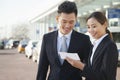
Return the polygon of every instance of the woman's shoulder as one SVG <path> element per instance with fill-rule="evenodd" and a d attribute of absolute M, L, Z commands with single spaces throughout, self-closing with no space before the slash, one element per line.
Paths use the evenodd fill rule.
<path fill-rule="evenodd" d="M 117 48 L 116 43 L 112 40 L 114 39 L 112 39 L 108 36 L 104 38 L 106 39 L 102 40 L 104 41 L 104 45 L 108 48 L 110 47 L 118 49 Z"/>

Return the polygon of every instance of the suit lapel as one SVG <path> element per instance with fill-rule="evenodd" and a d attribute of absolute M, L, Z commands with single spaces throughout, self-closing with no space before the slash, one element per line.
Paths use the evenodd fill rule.
<path fill-rule="evenodd" d="M 75 32 L 74 29 L 71 35 L 71 38 L 68 49 L 68 52 L 72 52 L 73 48 L 75 43 L 74 44 L 75 38 Z"/>
<path fill-rule="evenodd" d="M 54 48 L 51 50 L 55 51 L 53 52 L 53 56 L 55 56 L 55 60 L 58 65 L 60 66 L 61 65 L 58 54 L 57 47 L 57 43 L 58 31 L 56 31 L 53 36 L 53 46 L 50 46 Z"/>
<path fill-rule="evenodd" d="M 93 58 L 93 64 L 94 64 L 99 56 L 101 56 L 102 52 L 99 51 L 102 51 L 102 48 L 103 50 L 107 41 L 108 43 L 109 37 L 110 36 L 106 36 L 100 43 L 95 51 Z"/>
<path fill-rule="evenodd" d="M 52 50 L 56 52 L 54 52 L 56 55 L 57 51 L 57 38 L 58 34 L 57 31 L 56 31 L 53 36 L 53 49 Z M 52 47 L 52 46 L 51 45 L 51 47 Z"/>
<path fill-rule="evenodd" d="M 91 65 L 90 59 L 92 54 L 93 45 L 91 45 L 91 47 L 88 59 L 88 65 Z"/>

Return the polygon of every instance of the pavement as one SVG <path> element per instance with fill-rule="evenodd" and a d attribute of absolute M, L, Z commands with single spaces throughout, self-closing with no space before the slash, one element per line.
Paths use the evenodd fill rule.
<path fill-rule="evenodd" d="M 116 80 L 120 80 L 120 67 L 117 68 L 117 73 Z"/>
<path fill-rule="evenodd" d="M 36 80 L 37 68 L 38 67 L 37 63 L 33 62 L 32 60 L 25 57 L 25 54 L 22 54 L 18 53 L 16 49 L 11 49 L 13 50 L 0 50 L 0 80 Z M 118 67 L 117 70 L 117 75 L 116 80 L 120 80 L 120 67 Z"/>
<path fill-rule="evenodd" d="M 36 80 L 37 68 L 38 64 L 37 66 L 37 63 L 36 63 L 31 60 L 27 58 L 26 58 L 24 54 L 17 53 L 17 50 L 15 49 L 11 49 L 13 50 L 0 50 L 0 80 Z"/>

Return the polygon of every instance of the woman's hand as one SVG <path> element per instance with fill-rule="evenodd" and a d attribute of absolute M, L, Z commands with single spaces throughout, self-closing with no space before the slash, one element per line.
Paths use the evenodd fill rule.
<path fill-rule="evenodd" d="M 83 70 L 83 69 L 85 65 L 84 63 L 83 63 L 79 60 L 75 60 L 68 57 L 67 56 L 65 60 L 69 61 L 67 62 L 69 63 L 74 67 L 79 68 L 77 69 Z"/>

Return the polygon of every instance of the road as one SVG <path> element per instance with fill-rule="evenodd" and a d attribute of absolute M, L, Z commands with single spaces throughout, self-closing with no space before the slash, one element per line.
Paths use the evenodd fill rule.
<path fill-rule="evenodd" d="M 18 51 L 15 49 L 11 49 L 13 50 L 0 50 L 0 80 L 36 80 L 37 66 L 38 66 L 37 63 L 36 63 L 31 60 L 27 58 L 26 58 L 24 54 L 20 54 L 16 52 Z M 118 67 L 117 70 L 117 78 L 115 79 L 120 80 L 120 67 Z"/>
<path fill-rule="evenodd" d="M 24 54 L 20 54 L 16 52 L 18 51 L 15 49 L 11 50 L 0 50 L 0 80 L 36 80 L 37 67 L 37 63 L 36 63 L 31 60 L 27 58 L 26 58 Z"/>

